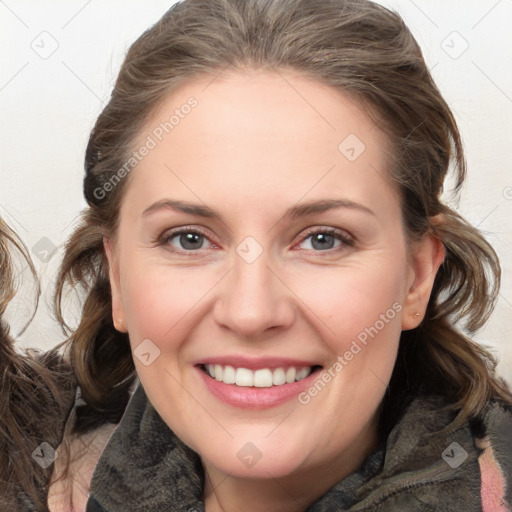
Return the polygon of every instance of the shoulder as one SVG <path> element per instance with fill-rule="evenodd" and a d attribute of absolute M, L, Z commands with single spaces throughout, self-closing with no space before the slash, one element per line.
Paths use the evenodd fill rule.
<path fill-rule="evenodd" d="M 47 501 L 49 512 L 85 512 L 89 495 L 90 485 L 95 468 L 102 453 L 119 423 L 105 423 L 84 434 L 74 434 L 73 429 L 77 420 L 77 408 L 81 403 L 80 390 L 77 390 L 76 401 L 66 424 L 62 441 L 57 450 L 57 457 L 54 463 L 53 471 L 48 490 L 48 497 Z M 129 391 L 130 398 L 138 385 L 136 380 Z"/>
<path fill-rule="evenodd" d="M 105 424 L 93 431 L 80 436 L 66 435 L 58 449 L 48 493 L 48 507 L 50 512 L 85 512 L 90 484 L 95 467 L 101 454 L 117 425 L 113 424 Z M 67 426 L 65 431 L 70 432 Z"/>

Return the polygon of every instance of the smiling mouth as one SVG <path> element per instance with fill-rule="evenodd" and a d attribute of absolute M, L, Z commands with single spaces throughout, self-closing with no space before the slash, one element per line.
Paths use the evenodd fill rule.
<path fill-rule="evenodd" d="M 230 365 L 208 364 L 201 364 L 200 369 L 211 378 L 217 381 L 241 387 L 253 387 L 260 388 L 280 386 L 293 383 L 304 379 L 322 368 L 320 365 L 316 365 L 308 367 L 297 367 L 293 366 L 274 368 L 261 368 L 254 371 L 243 367 L 236 368 Z"/>

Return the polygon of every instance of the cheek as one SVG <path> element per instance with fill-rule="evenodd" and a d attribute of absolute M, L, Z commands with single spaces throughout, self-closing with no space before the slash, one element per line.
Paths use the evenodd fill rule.
<path fill-rule="evenodd" d="M 174 268 L 160 264 L 146 264 L 143 259 L 130 258 L 130 270 L 121 275 L 121 290 L 123 305 L 126 312 L 128 328 L 133 345 L 139 340 L 147 338 L 157 340 L 176 338 L 193 319 L 199 305 L 215 282 L 211 272 L 196 272 L 181 268 Z"/>
<path fill-rule="evenodd" d="M 394 368 L 401 330 L 401 316 L 405 278 L 404 267 L 398 258 L 358 267 L 344 268 L 323 276 L 317 275 L 314 284 L 305 280 L 298 294 L 308 298 L 307 305 L 316 315 L 310 315 L 315 330 L 321 333 L 321 337 L 332 358 L 327 367 L 319 377 L 323 382 L 316 381 L 300 398 L 300 403 L 314 407 L 329 407 L 333 412 L 328 421 L 334 432 L 341 428 L 346 429 L 346 434 L 351 435 L 366 422 L 381 400 Z M 346 424 L 346 414 L 359 419 L 353 425 Z M 326 394 L 322 389 L 330 389 Z"/>
<path fill-rule="evenodd" d="M 405 271 L 402 262 L 390 259 L 386 262 L 382 260 L 376 261 L 371 264 L 324 270 L 315 273 L 296 278 L 294 288 L 306 307 L 315 314 L 316 322 L 322 321 L 326 330 L 337 339 L 346 341 L 377 322 L 383 314 L 394 323 L 400 323 L 400 312 L 404 296 Z"/>

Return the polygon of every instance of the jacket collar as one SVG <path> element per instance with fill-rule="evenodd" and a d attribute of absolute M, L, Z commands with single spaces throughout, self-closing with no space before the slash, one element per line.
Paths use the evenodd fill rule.
<path fill-rule="evenodd" d="M 446 403 L 438 396 L 414 398 L 389 435 L 386 444 L 370 455 L 359 470 L 340 481 L 309 507 L 306 512 L 352 512 L 376 510 L 380 512 L 404 510 L 415 512 L 438 510 L 471 512 L 481 510 L 480 497 L 479 449 L 474 446 L 471 425 L 467 422 L 457 429 L 441 434 L 437 432 L 454 421 L 455 413 L 440 410 Z M 130 401 L 123 417 L 104 450 L 93 475 L 86 512 L 146 512 L 152 510 L 163 512 L 205 512 L 201 497 L 203 492 L 204 474 L 200 458 L 171 431 L 152 406 L 140 383 Z"/>

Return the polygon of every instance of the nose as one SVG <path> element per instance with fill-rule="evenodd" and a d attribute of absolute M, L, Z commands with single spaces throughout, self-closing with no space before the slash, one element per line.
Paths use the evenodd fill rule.
<path fill-rule="evenodd" d="M 217 324 L 233 331 L 240 338 L 255 339 L 263 336 L 273 328 L 285 328 L 291 325 L 294 319 L 295 311 L 292 291 L 287 286 L 283 279 L 271 267 L 265 252 L 254 261 L 249 263 L 237 255 L 235 257 L 234 268 L 222 282 L 220 293 L 214 307 L 214 317 Z"/>

